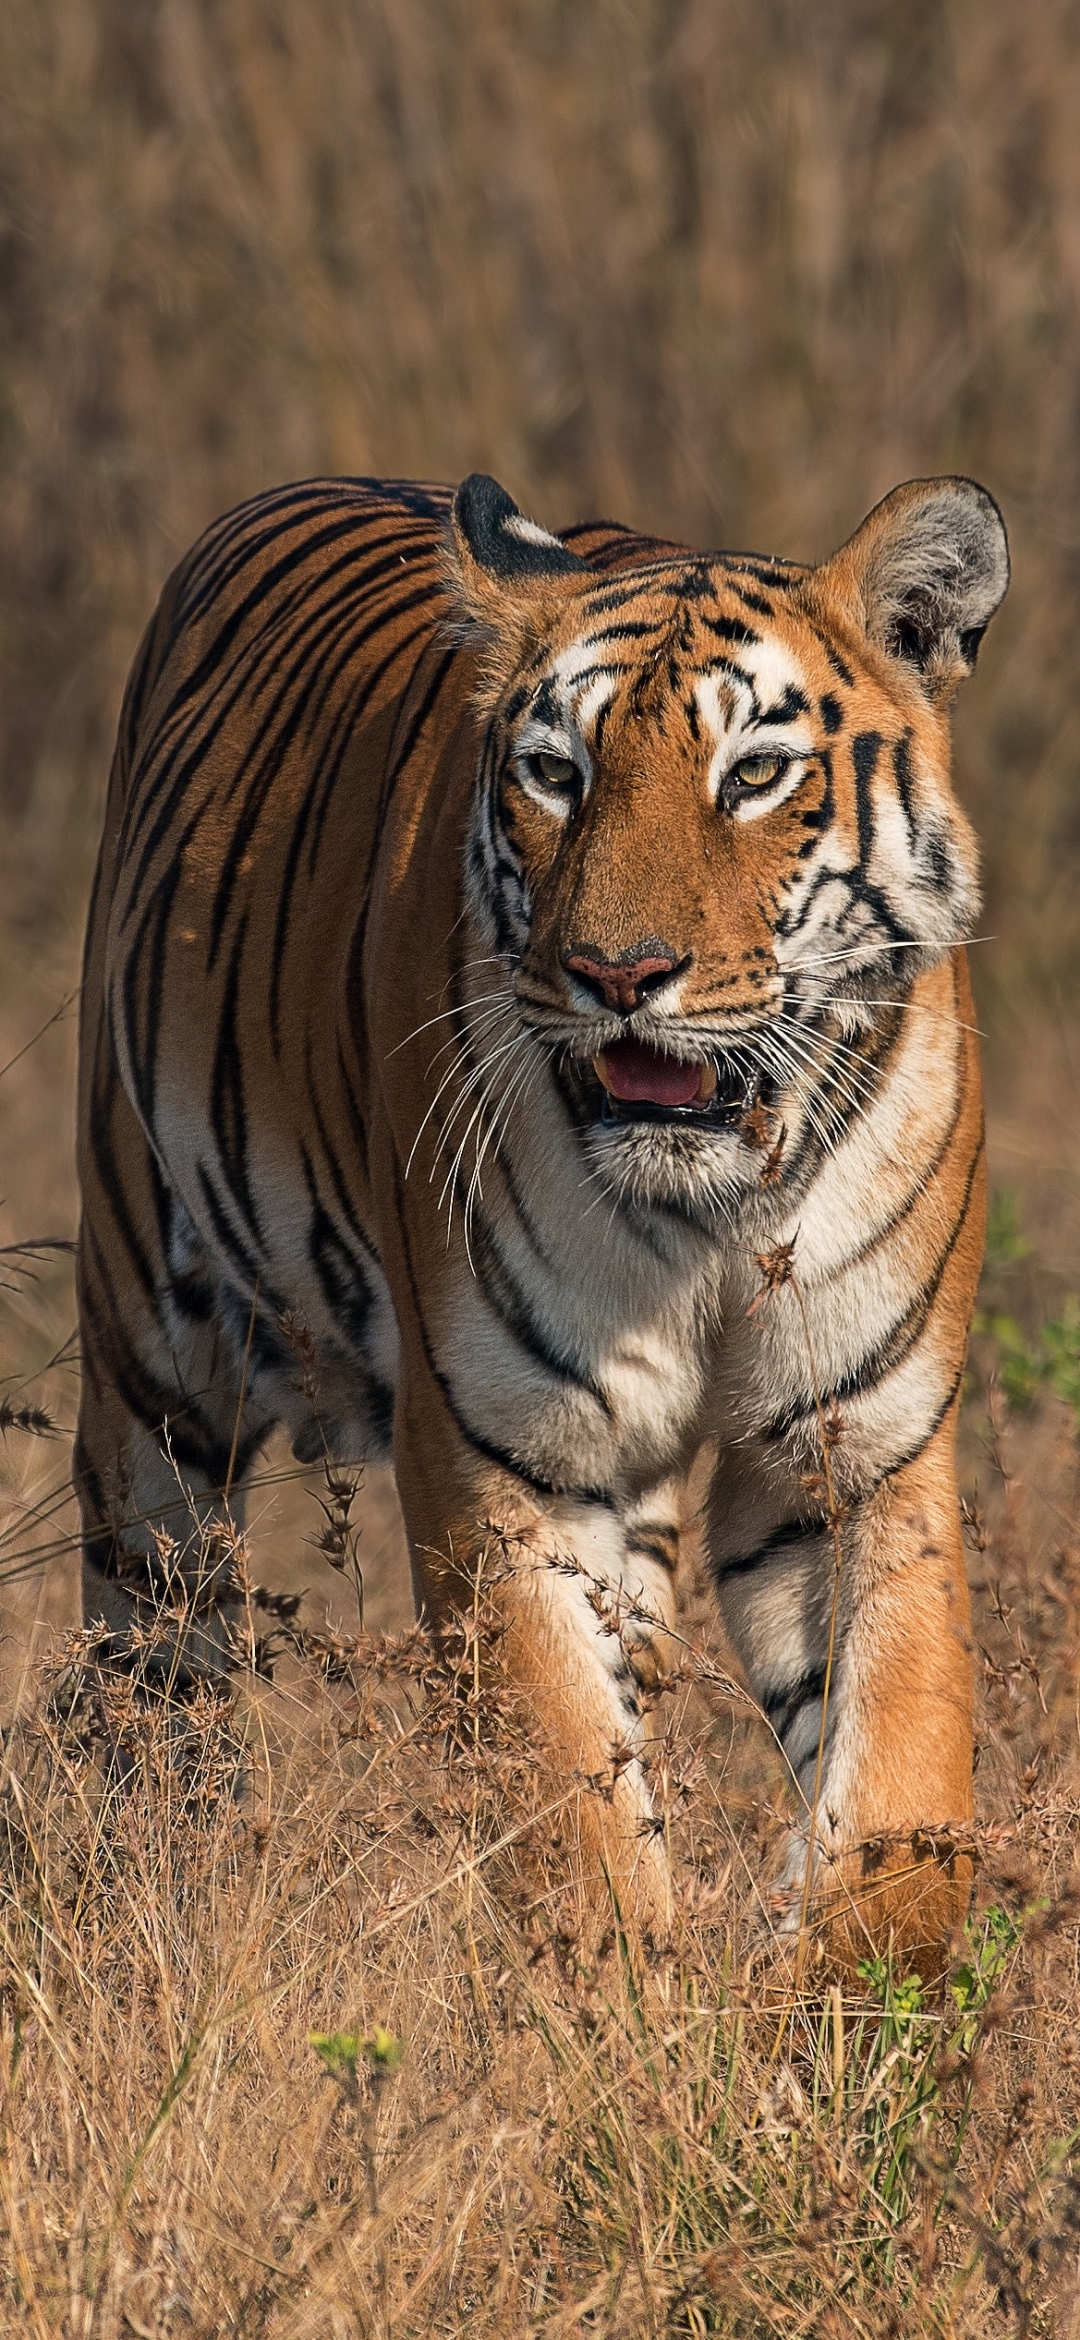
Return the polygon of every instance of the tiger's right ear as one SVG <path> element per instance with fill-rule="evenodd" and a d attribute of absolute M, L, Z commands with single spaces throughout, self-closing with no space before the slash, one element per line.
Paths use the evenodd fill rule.
<path fill-rule="evenodd" d="M 487 474 L 473 473 L 457 489 L 451 510 L 451 541 L 448 549 L 447 580 L 452 600 L 469 633 L 478 628 L 487 652 L 485 666 L 497 670 L 515 663 L 528 639 L 537 637 L 563 597 L 558 588 L 570 577 L 586 574 L 586 565 L 562 541 L 525 516 L 502 486 Z M 491 680 L 497 684 L 501 676 L 495 671 Z"/>

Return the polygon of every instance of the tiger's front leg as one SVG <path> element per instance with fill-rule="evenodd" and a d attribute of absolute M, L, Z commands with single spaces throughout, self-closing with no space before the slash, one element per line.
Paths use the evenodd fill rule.
<path fill-rule="evenodd" d="M 887 1475 L 872 1494 L 851 1504 L 839 1525 L 839 1574 L 834 1535 L 818 1521 L 775 1535 L 751 1555 L 713 1561 L 724 1620 L 790 1767 L 801 1810 L 777 1896 L 780 1934 L 798 1934 L 805 1916 L 831 1962 L 848 1966 L 889 1946 L 927 1970 L 940 1965 L 944 1943 L 966 1908 L 971 1876 L 973 1694 L 968 1599 L 954 1467 L 955 1404 L 917 1460 Z M 714 1550 L 730 1540 L 719 1479 L 712 1496 Z"/>
<path fill-rule="evenodd" d="M 678 1533 L 676 1490 L 668 1485 L 621 1515 L 603 1503 L 542 1494 L 477 1453 L 451 1419 L 443 1393 L 428 1373 L 404 1379 L 394 1425 L 397 1481 L 412 1554 L 418 1610 L 438 1635 L 475 1613 L 481 1584 L 500 1631 L 497 1664 L 503 1682 L 521 1708 L 542 1776 L 539 1803 L 561 1844 L 561 1880 L 576 1898 L 578 1930 L 587 1940 L 611 1923 L 614 1896 L 624 1919 L 652 1934 L 666 1929 L 672 1908 L 667 1859 L 656 1825 L 642 1758 L 647 1730 L 641 1695 L 665 1669 L 662 1630 L 673 1622 Z"/>

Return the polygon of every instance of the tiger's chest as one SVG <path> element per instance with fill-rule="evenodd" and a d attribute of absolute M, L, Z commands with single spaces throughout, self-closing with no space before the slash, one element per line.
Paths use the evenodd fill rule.
<path fill-rule="evenodd" d="M 703 1273 L 698 1262 L 666 1277 L 663 1291 L 645 1263 L 626 1258 L 626 1246 L 588 1273 L 569 1245 L 561 1267 L 533 1273 L 519 1257 L 512 1278 L 504 1261 L 456 1287 L 437 1314 L 437 1342 L 460 1407 L 475 1433 L 518 1455 L 529 1474 L 564 1488 L 635 1491 L 684 1468 L 701 1436 L 722 1302 L 716 1262 Z"/>

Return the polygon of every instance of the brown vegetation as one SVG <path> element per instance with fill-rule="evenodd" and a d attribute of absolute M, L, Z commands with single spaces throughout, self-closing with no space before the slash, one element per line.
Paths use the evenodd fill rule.
<path fill-rule="evenodd" d="M 407 1619 L 397 1531 L 384 1488 L 369 1493 L 359 1554 L 371 1623 L 407 1638 L 347 1642 L 356 1602 L 311 1542 L 319 1517 L 271 1456 L 254 1503 L 250 1564 L 273 1598 L 309 1587 L 302 1632 L 268 1606 L 253 1612 L 261 1672 L 241 1668 L 235 1704 L 196 1710 L 181 1755 L 164 1717 L 92 1674 L 74 1699 L 75 1644 L 39 1684 L 29 1626 L 70 1621 L 71 1258 L 63 1248 L 0 1255 L 0 1522 L 7 1736 L 0 1786 L 0 2335 L 111 2340 L 113 2335 L 524 2333 L 1070 2334 L 1080 2329 L 1075 2162 L 1080 1649 L 1077 1453 L 1080 1252 L 1075 625 L 1080 534 L 1080 16 L 1070 0 L 556 0 L 9 0 L 0 13 L 0 1065 L 0 1239 L 10 1247 L 73 1234 L 69 1093 L 79 932 L 119 692 L 135 639 L 167 567 L 212 514 L 271 481 L 325 469 L 449 477 L 487 467 L 549 525 L 600 511 L 696 540 L 823 555 L 898 478 L 952 468 L 983 478 L 1007 511 L 1015 584 L 958 713 L 958 781 L 987 845 L 986 941 L 974 953 L 990 1075 L 992 1172 L 1000 1195 L 966 1431 L 965 1477 L 983 1680 L 975 1916 L 943 1998 L 927 2001 L 878 1968 L 860 1997 L 791 1992 L 762 1956 L 758 1885 L 785 1790 L 762 1723 L 718 1687 L 721 1652 L 680 1693 L 658 1767 L 684 1898 L 673 1956 L 647 1965 L 613 1925 L 605 1958 L 584 1964 L 535 1878 L 547 1854 L 517 1743 L 453 1730 Z M 707 1611 L 687 1587 L 687 1637 L 707 1649 Z"/>
<path fill-rule="evenodd" d="M 0 1796 L 0 2332 L 82 2340 L 445 2334 L 768 2335 L 966 2339 L 1074 2332 L 1080 2215 L 1075 2043 L 1080 1907 L 1073 1843 L 1079 1791 L 1080 1550 L 1040 1513 L 1077 1503 L 1076 1421 L 1062 1399 L 1045 1398 L 1017 1435 L 996 1379 L 978 1408 L 991 1485 L 969 1508 L 983 1654 L 976 1904 L 940 1994 L 870 1957 L 854 1987 L 830 1985 L 809 1944 L 800 1989 L 771 1955 L 762 1877 L 783 1823 L 784 1779 L 764 1728 L 710 1649 L 707 1605 L 686 1585 L 682 1674 L 651 1764 L 680 1887 L 673 1943 L 644 1955 L 613 1907 L 599 1953 L 565 1923 L 563 1815 L 546 1801 L 513 1712 L 479 1676 L 482 1594 L 447 1675 L 416 1628 L 388 1638 L 334 1632 L 249 1585 L 233 1696 L 203 1696 L 180 1717 L 98 1666 L 91 1636 L 68 1636 L 8 1737 Z"/>

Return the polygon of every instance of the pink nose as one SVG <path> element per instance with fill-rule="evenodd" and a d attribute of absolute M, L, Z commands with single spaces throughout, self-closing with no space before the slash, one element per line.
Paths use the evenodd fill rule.
<path fill-rule="evenodd" d="M 678 968 L 679 960 L 666 945 L 651 937 L 612 960 L 590 945 L 563 954 L 563 967 L 596 994 L 608 1010 L 624 1015 L 633 1013 L 646 993 L 660 988 Z"/>

